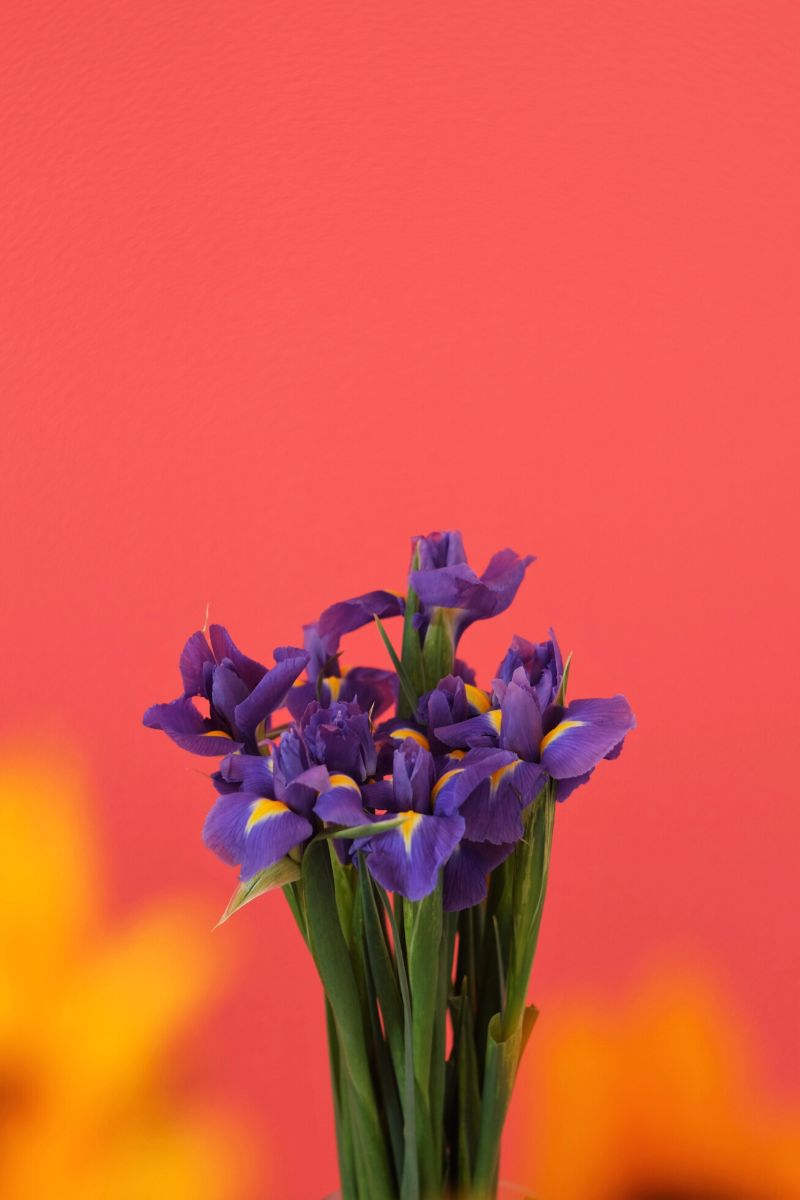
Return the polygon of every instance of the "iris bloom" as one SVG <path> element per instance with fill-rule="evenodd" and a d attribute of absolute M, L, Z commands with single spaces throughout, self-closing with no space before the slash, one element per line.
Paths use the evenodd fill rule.
<path fill-rule="evenodd" d="M 353 828 L 373 823 L 380 824 L 396 815 L 401 818 L 397 826 L 357 839 L 353 848 L 364 851 L 369 872 L 386 889 L 396 891 L 413 901 L 433 892 L 443 866 L 444 906 L 450 911 L 468 906 L 486 894 L 486 876 L 513 850 L 513 844 L 501 846 L 462 840 L 466 825 L 459 811 L 471 790 L 479 786 L 490 773 L 507 763 L 513 756 L 499 751 L 480 752 L 465 759 L 466 767 L 444 772 L 437 781 L 437 767 L 433 755 L 419 742 L 409 736 L 394 753 L 391 779 L 367 783 L 363 788 L 352 778 L 341 774 L 332 778 L 336 785 L 319 795 L 314 812 L 328 823 Z M 461 761 L 454 756 L 445 763 Z"/>
<path fill-rule="evenodd" d="M 420 564 L 410 572 L 410 583 L 422 605 L 424 619 L 430 620 L 437 610 L 446 614 L 455 647 L 463 631 L 476 620 L 490 618 L 506 610 L 513 601 L 527 568 L 535 559 L 531 556 L 521 557 L 512 549 L 504 549 L 493 555 L 483 573 L 479 577 L 467 562 L 461 535 L 457 530 L 444 533 L 436 532 L 413 540 L 414 553 L 411 558 Z"/>
<path fill-rule="evenodd" d="M 270 728 L 272 714 L 284 705 L 291 687 L 309 661 L 309 653 L 289 646 L 274 650 L 275 666 L 269 670 L 240 651 L 224 627 L 211 624 L 208 640 L 204 632 L 197 631 L 186 642 L 179 661 L 184 693 L 172 702 L 153 705 L 144 713 L 143 722 L 145 726 L 163 731 L 182 748 L 199 755 L 220 756 L 241 748 L 250 753 L 258 753 L 257 734 Z M 203 716 L 194 703 L 195 696 L 205 700 L 209 707 L 209 716 Z"/>
<path fill-rule="evenodd" d="M 304 646 L 310 657 L 306 672 L 308 678 L 295 683 L 287 698 L 287 706 L 292 716 L 299 721 L 308 704 L 317 700 L 325 707 L 338 700 L 347 701 L 357 700 L 361 708 L 377 717 L 393 704 L 396 697 L 396 674 L 391 670 L 367 667 L 356 667 L 343 671 L 339 661 L 339 636 L 335 634 L 321 635 L 317 623 L 304 627 Z"/>
<path fill-rule="evenodd" d="M 222 763 L 221 772 L 225 783 L 236 788 L 221 795 L 209 813 L 204 826 L 203 836 L 207 846 L 226 862 L 241 867 L 240 877 L 244 881 L 274 864 L 308 840 L 314 833 L 311 817 L 318 793 L 328 785 L 328 774 L 324 767 L 315 766 L 294 775 L 294 761 L 283 753 L 280 745 L 272 757 L 233 754 Z"/>
<path fill-rule="evenodd" d="M 468 564 L 461 535 L 458 531 L 436 532 L 412 538 L 412 568 L 408 581 L 419 598 L 421 609 L 415 616 L 415 625 L 422 636 L 437 612 L 443 612 L 449 625 L 454 648 L 465 629 L 475 620 L 489 618 L 503 612 L 512 603 L 528 565 L 535 560 L 530 556 L 522 558 L 511 549 L 496 552 L 480 577 Z M 370 622 L 376 616 L 383 618 L 403 614 L 405 606 L 401 595 L 385 591 L 373 591 L 333 605 L 324 611 L 319 620 L 319 633 L 325 638 L 337 638 Z"/>
<path fill-rule="evenodd" d="M 543 667 L 534 684 L 530 682 L 530 668 L 523 663 L 515 668 L 508 683 L 500 679 L 495 681 L 495 698 L 498 704 L 482 714 L 436 729 L 436 735 L 444 744 L 454 747 L 498 747 L 511 751 L 516 758 L 499 782 L 494 797 L 492 823 L 496 831 L 511 832 L 515 827 L 513 793 L 527 802 L 540 790 L 548 776 L 557 782 L 556 799 L 563 800 L 578 786 L 586 782 L 601 759 L 616 757 L 621 750 L 625 736 L 636 724 L 627 700 L 620 695 L 607 699 L 575 700 L 565 707 L 555 703 L 555 677 L 551 677 L 549 666 Z M 560 659 L 553 641 L 550 662 L 556 664 Z"/>

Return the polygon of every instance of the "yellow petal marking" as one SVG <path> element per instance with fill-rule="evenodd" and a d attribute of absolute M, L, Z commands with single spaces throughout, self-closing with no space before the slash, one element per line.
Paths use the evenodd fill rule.
<path fill-rule="evenodd" d="M 503 778 L 507 775 L 514 772 L 518 765 L 520 760 L 518 759 L 501 767 L 490 775 L 491 790 L 495 792 L 499 786 Z"/>
<path fill-rule="evenodd" d="M 447 781 L 463 771 L 465 768 L 453 768 L 442 775 L 435 785 L 432 791 L 432 798 L 434 803 L 439 793 Z"/>
<path fill-rule="evenodd" d="M 422 814 L 411 811 L 404 815 L 403 821 L 399 828 L 405 843 L 407 853 L 410 854 L 412 838 L 417 827 L 422 818 Z"/>
<path fill-rule="evenodd" d="M 200 736 L 205 737 L 218 737 L 225 738 L 229 740 L 233 740 L 230 734 L 221 730 L 213 730 L 202 733 Z"/>
<path fill-rule="evenodd" d="M 390 736 L 394 739 L 402 740 L 411 739 L 427 750 L 431 749 L 428 739 L 420 732 L 414 729 L 406 727 L 402 727 L 392 731 Z"/>
<path fill-rule="evenodd" d="M 328 676 L 323 679 L 323 682 L 329 689 L 332 701 L 337 701 L 339 696 L 343 680 L 338 676 Z"/>
<path fill-rule="evenodd" d="M 586 722 L 578 720 L 564 720 L 559 723 L 548 733 L 542 739 L 540 745 L 540 752 L 543 752 L 551 743 L 569 730 L 573 728 L 584 726 Z"/>
<path fill-rule="evenodd" d="M 498 733 L 500 732 L 502 721 L 502 713 L 500 709 L 492 709 L 494 710 L 487 711 L 485 715 L 491 724 Z"/>
<path fill-rule="evenodd" d="M 329 776 L 330 788 L 341 787 L 346 787 L 356 792 L 360 796 L 361 795 L 359 786 L 353 779 L 345 774 L 333 774 Z"/>
<path fill-rule="evenodd" d="M 485 713 L 491 708 L 490 698 L 487 693 L 473 685 L 465 684 L 465 692 L 468 703 L 479 713 Z"/>
<path fill-rule="evenodd" d="M 459 761 L 465 757 L 466 751 L 462 749 L 452 749 L 448 751 L 448 757 L 455 760 Z"/>
<path fill-rule="evenodd" d="M 280 815 L 281 813 L 289 811 L 288 806 L 279 801 L 270 799 L 259 799 L 253 806 L 249 817 L 246 824 L 245 830 L 248 834 L 254 826 L 264 821 Z"/>

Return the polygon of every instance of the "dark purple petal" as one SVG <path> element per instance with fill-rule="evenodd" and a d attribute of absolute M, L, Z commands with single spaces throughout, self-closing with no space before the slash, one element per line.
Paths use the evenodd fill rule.
<path fill-rule="evenodd" d="M 209 636 L 217 663 L 221 663 L 226 659 L 230 660 L 236 672 L 246 685 L 248 691 L 252 691 L 258 684 L 266 672 L 266 667 L 243 654 L 236 645 L 225 627 L 213 623 L 209 629 Z"/>
<path fill-rule="evenodd" d="M 407 738 L 395 753 L 393 761 L 393 780 L 394 802 L 392 806 L 394 811 L 412 810 L 424 813 L 431 812 L 431 791 L 435 778 L 435 770 L 433 756 L 417 742 L 411 738 Z"/>
<path fill-rule="evenodd" d="M 516 760 L 492 773 L 491 777 L 480 785 L 462 804 L 459 810 L 466 822 L 466 836 L 472 841 L 500 844 L 518 841 L 523 832 L 522 811 L 535 797 L 544 785 L 546 777 L 539 765 Z"/>
<path fill-rule="evenodd" d="M 458 629 L 464 629 L 472 620 L 494 616 L 505 610 L 512 602 L 527 567 L 534 559 L 529 556 L 523 559 L 509 548 L 495 554 L 480 579 L 466 563 L 434 569 L 414 571 L 411 575 L 411 584 L 425 606 L 463 610 Z"/>
<path fill-rule="evenodd" d="M 485 898 L 487 891 L 487 881 L 489 874 L 513 852 L 515 843 L 496 845 L 489 843 L 474 843 L 462 838 L 445 865 L 443 880 L 443 903 L 445 911 L 458 911 L 478 904 Z"/>
<path fill-rule="evenodd" d="M 284 786 L 280 778 L 276 779 L 276 795 L 294 811 L 306 817 L 310 817 L 319 794 L 329 786 L 329 777 L 326 768 L 321 766 L 314 766 L 297 776 Z"/>
<path fill-rule="evenodd" d="M 184 688 L 184 695 L 189 696 L 207 695 L 204 688 L 204 663 L 214 664 L 214 656 L 202 631 L 195 631 L 187 641 L 180 655 L 179 666 Z"/>
<path fill-rule="evenodd" d="M 610 752 L 614 751 L 625 736 L 635 725 L 635 719 L 627 701 L 622 695 L 608 699 L 575 700 L 567 707 L 558 723 L 542 739 L 541 763 L 555 779 L 566 779 L 585 774 Z"/>
<path fill-rule="evenodd" d="M 206 756 L 221 756 L 241 748 L 241 744 L 220 731 L 214 729 L 210 721 L 202 716 L 188 697 L 181 697 L 173 702 L 151 706 L 144 715 L 143 723 L 146 727 L 161 730 L 182 748 L 190 752 Z"/>
<path fill-rule="evenodd" d="M 517 762 L 517 758 L 512 752 L 500 749 L 480 748 L 472 751 L 454 765 L 446 764 L 446 769 L 437 781 L 433 791 L 434 811 L 441 815 L 449 815 L 457 811 L 475 789 L 494 774 Z"/>
<path fill-rule="evenodd" d="M 369 840 L 367 864 L 372 875 L 385 889 L 397 892 L 409 900 L 419 900 L 436 888 L 439 870 L 458 844 L 464 829 L 464 822 L 459 815 L 448 817 L 429 816 L 408 812 L 404 827 L 377 835 Z"/>
<path fill-rule="evenodd" d="M 247 880 L 260 871 L 274 864 L 296 847 L 312 836 L 313 828 L 307 819 L 287 809 L 262 819 L 258 819 L 258 805 L 270 805 L 278 802 L 263 800 L 257 802 L 251 811 L 248 825 L 253 822 L 247 833 L 241 867 L 241 879 Z"/>
<path fill-rule="evenodd" d="M 239 704 L 235 711 L 235 721 L 237 728 L 247 735 L 252 735 L 258 725 L 284 704 L 290 689 L 309 661 L 309 655 L 305 650 L 283 648 L 275 653 L 276 665 L 268 670 L 250 696 Z"/>
<path fill-rule="evenodd" d="M 371 622 L 376 615 L 382 619 L 403 614 L 405 606 L 403 596 L 384 590 L 377 590 L 334 604 L 325 610 L 320 617 L 318 624 L 319 634 L 325 639 L 336 639 Z"/>
<path fill-rule="evenodd" d="M 285 704 L 291 716 L 296 720 L 300 720 L 308 705 L 317 699 L 317 690 L 316 683 L 309 681 L 302 681 L 294 684 L 288 692 Z"/>
<path fill-rule="evenodd" d="M 454 530 L 444 532 L 434 531 L 427 535 L 412 537 L 412 561 L 417 554 L 421 570 L 438 569 L 467 562 L 461 532 Z"/>
<path fill-rule="evenodd" d="M 335 774 L 332 778 L 332 786 L 318 797 L 314 806 L 314 811 L 322 820 L 347 827 L 365 824 L 374 820 L 373 816 L 364 809 L 360 790 L 353 780 L 346 782 L 338 782 Z"/>
<path fill-rule="evenodd" d="M 542 737 L 542 716 L 533 693 L 528 685 L 521 686 L 515 682 L 511 682 L 506 688 L 502 703 L 501 744 L 504 749 L 509 749 L 521 758 L 530 761 L 536 761 L 539 756 L 539 748 Z"/>
<path fill-rule="evenodd" d="M 502 728 L 501 711 L 495 709 L 454 724 L 436 728 L 434 732 L 437 739 L 446 745 L 457 748 L 494 746 L 498 744 Z"/>
<path fill-rule="evenodd" d="M 217 667 L 214 673 L 211 692 L 211 703 L 214 710 L 223 717 L 226 723 L 233 728 L 235 724 L 235 711 L 237 707 L 249 695 L 247 686 L 232 667 L 222 665 Z"/>
<path fill-rule="evenodd" d="M 272 758 L 245 754 L 231 754 L 220 764 L 220 771 L 223 778 L 227 783 L 238 785 L 242 791 L 258 796 L 269 798 L 275 798 L 274 762 Z"/>
<path fill-rule="evenodd" d="M 588 782 L 593 773 L 593 769 L 583 774 L 572 778 L 563 779 L 555 781 L 556 790 L 555 797 L 557 802 L 563 802 L 579 787 Z"/>
<path fill-rule="evenodd" d="M 220 797 L 207 815 L 203 829 L 203 839 L 206 845 L 229 865 L 237 865 L 241 863 L 245 852 L 246 826 L 252 806 L 259 797 L 243 792 L 234 792 Z"/>
<path fill-rule="evenodd" d="M 397 678 L 394 671 L 367 667 L 356 667 L 349 670 L 342 679 L 338 698 L 343 701 L 356 700 L 363 711 L 370 713 L 374 719 L 394 704 L 397 694 Z"/>

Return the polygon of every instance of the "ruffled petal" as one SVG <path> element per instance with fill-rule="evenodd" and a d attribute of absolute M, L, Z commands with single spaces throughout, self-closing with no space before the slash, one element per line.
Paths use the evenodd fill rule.
<path fill-rule="evenodd" d="M 404 826 L 369 839 L 367 865 L 374 878 L 386 889 L 397 892 L 409 900 L 420 900 L 436 888 L 439 871 L 457 845 L 464 831 L 464 822 L 460 816 L 440 817 L 408 812 Z"/>
<path fill-rule="evenodd" d="M 305 650 L 282 648 L 281 655 L 276 651 L 276 665 L 267 671 L 250 696 L 237 705 L 235 712 L 236 727 L 246 735 L 252 735 L 258 725 L 283 705 L 293 684 L 307 665 L 310 657 Z"/>
<path fill-rule="evenodd" d="M 557 779 L 566 779 L 582 775 L 591 770 L 606 755 L 614 752 L 629 731 L 635 727 L 635 719 L 626 698 L 620 695 L 607 699 L 575 700 L 565 709 L 558 723 L 547 732 L 541 741 L 541 762 L 551 776 Z"/>

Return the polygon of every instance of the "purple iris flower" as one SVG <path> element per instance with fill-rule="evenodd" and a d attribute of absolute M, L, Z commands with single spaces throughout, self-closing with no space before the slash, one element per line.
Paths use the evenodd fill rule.
<path fill-rule="evenodd" d="M 521 667 L 529 684 L 534 690 L 539 707 L 542 712 L 556 699 L 563 676 L 563 660 L 555 635 L 551 628 L 549 640 L 541 643 L 533 643 L 517 635 L 512 638 L 511 645 L 497 671 L 497 678 L 494 684 L 495 694 L 501 697 L 505 689 L 499 685 L 510 683 L 516 671 Z"/>
<path fill-rule="evenodd" d="M 222 763 L 221 771 L 226 783 L 238 788 L 220 796 L 206 818 L 202 834 L 207 846 L 230 865 L 240 865 L 243 881 L 274 864 L 307 841 L 314 833 L 313 808 L 319 792 L 328 786 L 328 773 L 323 767 L 315 766 L 296 775 L 286 776 L 280 750 L 268 757 L 232 755 Z"/>
<path fill-rule="evenodd" d="M 536 684 L 531 686 L 525 665 L 515 668 L 509 683 L 497 682 L 495 691 L 501 693 L 499 707 L 461 722 L 436 729 L 436 736 L 447 745 L 455 747 L 497 747 L 510 751 L 517 759 L 508 768 L 497 790 L 505 793 L 503 803 L 496 806 L 494 829 L 499 840 L 513 809 L 508 790 L 510 786 L 527 804 L 538 793 L 548 776 L 557 782 L 556 799 L 563 800 L 578 786 L 586 782 L 599 761 L 619 755 L 626 734 L 635 727 L 635 719 L 627 700 L 620 695 L 607 699 L 576 700 L 564 707 L 549 701 L 541 708 Z"/>
<path fill-rule="evenodd" d="M 422 605 L 422 625 L 431 619 L 434 610 L 445 610 L 449 615 L 454 647 L 465 629 L 475 620 L 493 617 L 507 609 L 512 602 L 528 567 L 535 559 L 531 556 L 521 557 L 511 549 L 499 550 L 479 577 L 467 563 L 461 536 L 456 530 L 445 533 L 436 532 L 414 539 L 414 557 L 419 563 L 418 568 L 411 571 L 410 582 Z"/>
<path fill-rule="evenodd" d="M 164 732 L 181 747 L 193 753 L 210 756 L 224 755 L 240 748 L 251 754 L 258 753 L 257 731 L 269 729 L 273 712 L 282 707 L 293 684 L 310 659 L 306 651 L 290 647 L 275 649 L 275 666 L 270 669 L 243 655 L 223 626 L 210 625 L 208 641 L 204 632 L 197 631 L 186 642 L 179 661 L 184 693 L 172 702 L 153 705 L 143 714 L 144 725 Z M 193 701 L 194 696 L 208 701 L 209 715 L 204 717 Z"/>
<path fill-rule="evenodd" d="M 408 738 L 394 754 L 392 780 L 376 782 L 363 789 L 342 786 L 322 794 L 317 801 L 314 811 L 324 820 L 346 826 L 362 825 L 376 820 L 373 810 L 377 808 L 402 817 L 399 827 L 359 840 L 358 847 L 366 852 L 368 870 L 380 885 L 411 900 L 419 900 L 435 889 L 440 871 L 464 834 L 464 822 L 456 810 L 442 816 L 435 812 L 432 797 L 436 774 L 433 755 L 417 742 Z"/>
<path fill-rule="evenodd" d="M 422 604 L 413 621 L 423 637 L 435 612 L 442 609 L 449 613 L 454 647 L 463 632 L 473 621 L 494 616 L 504 611 L 512 602 L 527 568 L 535 559 L 530 556 L 522 558 L 509 548 L 495 553 L 481 577 L 468 565 L 460 531 L 435 532 L 412 538 L 412 568 L 408 579 Z M 376 615 L 381 619 L 405 613 L 405 602 L 402 596 L 393 592 L 377 590 L 333 605 L 323 612 L 318 623 L 319 634 L 324 640 L 340 637 L 372 621 Z"/>
<path fill-rule="evenodd" d="M 333 702 L 357 700 L 363 710 L 377 717 L 395 702 L 397 689 L 396 675 L 393 670 L 365 667 L 355 667 L 342 672 L 339 660 L 339 635 L 331 632 L 323 638 L 316 623 L 304 627 L 304 645 L 310 656 L 306 680 L 295 683 L 287 699 L 287 706 L 292 716 L 299 721 L 308 704 L 316 700 L 326 707 Z"/>
<path fill-rule="evenodd" d="M 377 763 L 377 750 L 368 714 L 364 712 L 356 701 L 337 701 L 325 708 L 315 701 L 306 708 L 299 726 L 299 740 L 307 755 L 309 765 L 324 765 L 331 773 L 347 775 L 360 783 L 375 774 Z"/>

